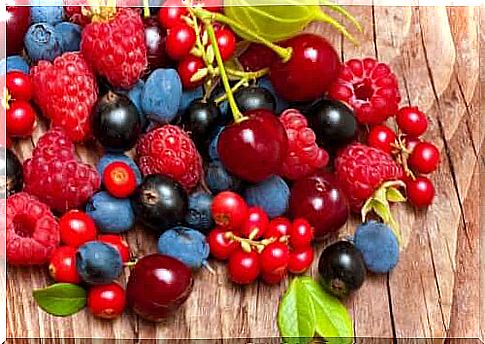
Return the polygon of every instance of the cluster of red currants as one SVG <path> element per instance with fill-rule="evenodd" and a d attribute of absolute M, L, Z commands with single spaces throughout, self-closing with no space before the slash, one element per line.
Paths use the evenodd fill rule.
<path fill-rule="evenodd" d="M 167 29 L 166 46 L 167 55 L 172 59 L 179 62 L 177 69 L 183 85 L 185 89 L 193 89 L 203 84 L 204 80 L 204 76 L 194 77 L 195 74 L 207 67 L 207 64 L 214 61 L 208 61 L 208 50 L 212 48 L 208 42 L 207 33 L 201 33 L 199 25 L 196 21 L 195 16 L 191 18 L 188 7 L 184 4 L 185 0 L 168 0 L 160 10 L 158 16 L 161 26 Z M 236 36 L 230 28 L 216 24 L 214 27 L 216 39 L 221 56 L 224 61 L 229 59 L 233 56 L 236 49 Z M 209 7 L 205 8 L 214 12 L 222 11 L 222 7 Z"/>
<path fill-rule="evenodd" d="M 432 203 L 435 193 L 434 187 L 430 179 L 424 176 L 433 172 L 437 169 L 440 161 L 440 156 L 439 151 L 436 146 L 429 142 L 422 140 L 421 136 L 425 133 L 428 127 L 428 121 L 425 114 L 416 107 L 407 106 L 400 109 L 396 116 L 396 121 L 398 128 L 398 133 L 387 126 L 383 125 L 378 125 L 372 128 L 369 133 L 367 139 L 367 143 L 371 146 L 380 149 L 393 155 L 397 161 L 403 166 L 408 200 L 415 206 L 420 208 L 428 206 Z"/>
<path fill-rule="evenodd" d="M 311 245 L 314 237 L 313 228 L 306 219 L 295 219 L 292 223 L 288 218 L 280 217 L 270 220 L 265 212 L 260 207 L 249 207 L 241 196 L 233 192 L 226 191 L 217 195 L 213 200 L 212 211 L 217 227 L 207 236 L 211 254 L 214 258 L 224 261 L 228 259 L 228 273 L 231 281 L 238 284 L 249 284 L 255 281 L 260 276 L 265 283 L 272 284 L 279 283 L 287 274 L 287 272 L 298 274 L 305 272 L 310 266 L 314 258 L 314 251 Z"/>
<path fill-rule="evenodd" d="M 95 223 L 86 213 L 76 210 L 71 210 L 63 215 L 59 221 L 59 227 L 61 240 L 64 245 L 55 249 L 51 257 L 49 267 L 49 272 L 51 276 L 56 282 L 63 283 L 81 284 L 81 278 L 76 267 L 76 254 L 79 247 L 87 242 L 96 240 L 113 246 L 119 253 L 124 263 L 130 261 L 130 249 L 127 242 L 119 235 L 109 234 L 99 235 Z M 125 289 L 119 284 L 114 282 L 108 284 L 91 286 L 88 292 L 87 300 L 88 308 L 93 315 L 107 319 L 112 319 L 122 314 L 125 308 L 126 302 Z"/>

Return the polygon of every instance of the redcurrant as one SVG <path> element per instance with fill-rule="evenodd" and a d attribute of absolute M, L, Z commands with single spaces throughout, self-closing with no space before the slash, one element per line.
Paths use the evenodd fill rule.
<path fill-rule="evenodd" d="M 178 73 L 181 79 L 183 87 L 186 89 L 193 89 L 203 84 L 204 78 L 200 80 L 191 80 L 194 74 L 198 72 L 201 69 L 205 68 L 205 65 L 202 59 L 199 58 L 192 55 L 189 55 L 179 63 L 178 68 Z"/>
<path fill-rule="evenodd" d="M 309 247 L 314 237 L 313 229 L 310 223 L 306 219 L 301 218 L 295 219 L 290 230 L 290 236 L 289 240 L 292 248 L 297 249 Z"/>
<path fill-rule="evenodd" d="M 421 136 L 427 130 L 428 122 L 425 114 L 416 107 L 407 106 L 400 109 L 396 116 L 396 121 L 399 127 L 403 133 L 416 137 Z"/>
<path fill-rule="evenodd" d="M 89 241 L 95 240 L 97 234 L 96 225 L 89 215 L 79 210 L 71 210 L 62 216 L 59 221 L 59 225 L 61 241 L 67 245 L 73 247 L 77 247 Z"/>
<path fill-rule="evenodd" d="M 419 208 L 423 208 L 429 206 L 432 202 L 435 195 L 435 191 L 434 187 L 432 183 L 428 178 L 424 177 L 418 177 L 414 180 L 406 180 L 406 189 L 408 200 L 415 206 Z"/>
<path fill-rule="evenodd" d="M 166 50 L 168 55 L 174 60 L 181 60 L 189 55 L 196 42 L 196 35 L 194 29 L 186 24 L 182 23 L 171 28 L 168 32 L 166 40 Z"/>
<path fill-rule="evenodd" d="M 209 245 L 211 255 L 217 259 L 221 260 L 225 260 L 229 258 L 233 252 L 237 249 L 238 243 L 226 237 L 226 230 L 220 228 L 216 228 L 210 232 L 207 238 L 207 241 Z"/>
<path fill-rule="evenodd" d="M 308 247 L 296 250 L 290 253 L 288 265 L 288 270 L 292 273 L 296 274 L 300 274 L 306 271 L 311 265 L 313 261 L 314 257 L 314 251 L 312 247 Z"/>
<path fill-rule="evenodd" d="M 107 234 L 105 235 L 99 235 L 97 239 L 97 240 L 111 245 L 119 251 L 117 252 L 119 252 L 123 262 L 128 262 L 130 259 L 130 250 L 129 246 L 127 242 L 122 236 L 118 235 L 111 234 Z"/>
<path fill-rule="evenodd" d="M 271 285 L 280 283 L 286 276 L 287 275 L 287 271 L 288 270 L 284 269 L 282 270 L 277 272 L 271 273 L 273 272 L 263 272 L 262 275 L 262 279 L 266 284 L 270 284 Z"/>
<path fill-rule="evenodd" d="M 269 222 L 269 217 L 262 208 L 256 207 L 250 207 L 247 214 L 247 219 L 241 228 L 240 233 L 243 237 L 254 239 L 258 239 L 262 237 L 267 229 Z"/>
<path fill-rule="evenodd" d="M 183 4 L 183 0 L 168 0 L 164 2 L 163 7 L 159 10 L 158 14 L 158 18 L 160 23 L 164 28 L 169 29 L 180 23 L 185 23 L 182 17 L 188 13 L 187 7 Z"/>
<path fill-rule="evenodd" d="M 49 267 L 49 271 L 50 275 L 56 282 L 77 284 L 81 282 L 81 280 L 76 268 L 76 248 L 68 246 L 62 246 L 64 247 L 59 247 L 54 250 L 51 257 Z"/>
<path fill-rule="evenodd" d="M 368 135 L 367 140 L 368 145 L 372 147 L 377 148 L 385 152 L 390 153 L 392 152 L 393 148 L 392 144 L 396 142 L 397 136 L 395 132 L 387 126 L 383 125 L 377 125 L 371 129 Z"/>
<path fill-rule="evenodd" d="M 440 155 L 438 149 L 432 144 L 428 142 L 419 142 L 415 147 L 413 151 L 410 155 L 408 161 L 409 165 L 414 171 L 418 173 L 427 174 L 432 172 L 436 170 L 439 164 L 440 159 Z"/>
<path fill-rule="evenodd" d="M 31 136 L 36 124 L 36 115 L 35 111 L 28 101 L 19 100 L 13 102 L 9 104 L 9 108 L 6 112 L 6 123 L 7 131 L 10 136 L 19 137 Z"/>
<path fill-rule="evenodd" d="M 287 269 L 289 259 L 289 250 L 288 246 L 284 243 L 280 242 L 275 242 L 266 246 L 261 253 L 260 258 L 261 270 L 266 273 L 277 273 Z"/>
<path fill-rule="evenodd" d="M 410 152 L 412 152 L 418 143 L 422 142 L 417 138 L 407 135 L 403 137 L 403 139 L 406 149 Z"/>
<path fill-rule="evenodd" d="M 33 92 L 33 88 L 31 80 L 28 74 L 18 71 L 11 71 L 6 74 L 6 87 L 12 99 L 18 101 L 18 100 L 29 101 L 32 97 Z"/>
<path fill-rule="evenodd" d="M 135 172 L 133 170 L 129 165 L 124 162 L 120 161 L 116 161 L 109 164 L 105 169 L 103 175 L 103 183 L 107 191 L 113 196 L 120 198 L 125 198 L 130 196 L 135 190 L 137 185 Z"/>
<path fill-rule="evenodd" d="M 230 59 L 233 55 L 236 49 L 236 38 L 234 33 L 229 28 L 223 27 L 216 32 L 216 38 L 219 49 L 221 56 L 224 61 Z"/>
<path fill-rule="evenodd" d="M 273 219 L 272 219 L 264 235 L 265 238 L 280 238 L 280 237 L 288 235 L 292 226 L 291 222 L 289 219 L 282 217 L 278 217 Z"/>
<path fill-rule="evenodd" d="M 248 207 L 244 199 L 239 195 L 230 191 L 224 191 L 215 196 L 212 203 L 212 215 L 217 225 L 230 230 L 239 230 L 248 218 Z"/>
<path fill-rule="evenodd" d="M 250 284 L 255 281 L 258 277 L 260 273 L 260 265 L 259 256 L 255 251 L 247 252 L 246 252 L 241 249 L 237 250 L 230 256 L 228 266 L 228 271 L 230 280 L 238 284 Z"/>
<path fill-rule="evenodd" d="M 126 303 L 125 290 L 117 283 L 110 283 L 110 284 L 94 286 L 89 289 L 87 300 L 87 304 L 88 308 L 92 314 L 98 317 L 106 319 L 114 319 L 123 313 Z"/>

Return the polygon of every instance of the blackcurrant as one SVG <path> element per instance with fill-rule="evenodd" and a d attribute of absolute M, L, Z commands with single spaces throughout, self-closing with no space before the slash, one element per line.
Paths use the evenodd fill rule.
<path fill-rule="evenodd" d="M 252 86 L 240 89 L 234 94 L 237 105 L 241 112 L 244 113 L 251 110 L 261 109 L 265 109 L 274 112 L 276 111 L 276 102 L 275 98 L 270 91 L 265 88 Z"/>
<path fill-rule="evenodd" d="M 0 170 L 1 176 L 5 176 L 5 178 L 4 185 L 2 188 L 0 196 L 3 198 L 5 197 L 5 189 L 7 197 L 8 197 L 17 192 L 21 191 L 23 184 L 23 174 L 22 165 L 17 156 L 10 149 L 6 148 L 2 148 L 0 151 L 0 160 L 1 164 Z"/>
<path fill-rule="evenodd" d="M 221 113 L 217 105 L 212 101 L 205 101 L 201 99 L 197 99 L 192 101 L 185 113 L 182 119 L 182 124 L 185 131 L 189 132 L 192 139 L 193 139 L 200 151 L 204 151 L 207 149 L 201 149 L 201 145 L 207 146 L 207 142 L 210 136 L 221 117 Z"/>

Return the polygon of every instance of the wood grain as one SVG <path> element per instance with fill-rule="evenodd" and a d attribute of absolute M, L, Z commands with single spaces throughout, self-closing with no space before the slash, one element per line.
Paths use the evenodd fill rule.
<path fill-rule="evenodd" d="M 359 343 L 419 343 L 409 338 L 422 338 L 421 343 L 461 343 L 460 337 L 477 338 L 485 333 L 484 303 L 485 283 L 480 277 L 480 258 L 479 241 L 485 207 L 480 207 L 481 190 L 485 182 L 483 171 L 485 144 L 483 127 L 485 111 L 481 87 L 485 82 L 485 74 L 478 61 L 485 61 L 485 7 L 422 7 L 348 6 L 350 10 L 364 26 L 365 31 L 359 38 L 363 44 L 355 47 L 324 24 L 314 23 L 307 30 L 327 36 L 344 59 L 372 56 L 390 64 L 399 80 L 403 104 L 417 105 L 428 114 L 431 125 L 425 137 L 439 147 L 442 158 L 440 168 L 432 177 L 437 192 L 436 201 L 429 209 L 420 212 L 402 205 L 392 208 L 401 225 L 405 244 L 397 268 L 387 276 L 369 276 L 362 288 L 347 301 Z M 39 310 L 32 301 L 31 290 L 50 284 L 45 270 L 9 268 L 7 286 L 7 331 L 10 338 L 52 337 L 57 338 L 108 338 L 140 340 L 153 338 L 181 340 L 190 338 L 225 339 L 233 338 L 231 342 L 279 342 L 275 319 L 278 301 L 287 286 L 287 281 L 273 288 L 259 283 L 243 289 L 227 282 L 225 266 L 212 261 L 216 275 L 203 270 L 197 274 L 195 288 L 185 305 L 174 317 L 161 324 L 151 324 L 130 313 L 113 322 L 99 321 L 85 311 L 68 318 L 54 318 Z M 155 251 L 156 238 L 137 227 L 126 236 L 137 257 Z M 21 159 L 30 157 L 33 146 L 46 128 L 42 122 L 31 140 L 24 140 L 14 145 Z M 100 152 L 92 147 L 80 147 L 76 149 L 82 160 L 95 164 Z M 354 217 L 342 231 L 342 235 L 351 234 L 359 220 Z M 319 244 L 316 251 L 320 251 L 333 237 Z M 310 272 L 316 275 L 316 263 Z"/>

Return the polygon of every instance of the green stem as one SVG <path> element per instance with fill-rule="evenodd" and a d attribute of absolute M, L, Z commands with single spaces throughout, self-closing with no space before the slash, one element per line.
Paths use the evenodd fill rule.
<path fill-rule="evenodd" d="M 231 90 L 233 93 L 237 91 L 241 86 L 245 84 L 248 80 L 244 78 L 243 78 L 237 82 L 231 89 Z M 227 99 L 227 94 L 224 94 L 214 100 L 215 103 L 218 104 Z"/>
<path fill-rule="evenodd" d="M 246 79 L 248 80 L 253 79 L 257 79 L 262 77 L 269 73 L 269 69 L 267 68 L 262 69 L 254 72 L 245 72 L 238 70 L 226 67 L 226 71 L 229 75 Z"/>
<path fill-rule="evenodd" d="M 143 5 L 144 11 L 143 9 L 144 16 L 145 18 L 149 18 L 150 17 L 149 0 L 143 0 Z"/>
<path fill-rule="evenodd" d="M 200 8 L 194 8 L 193 10 L 196 15 L 200 18 L 205 21 L 216 21 L 221 23 L 226 24 L 244 33 L 258 42 L 266 46 L 274 51 L 286 62 L 291 58 L 292 52 L 292 48 L 287 48 L 281 47 L 260 36 L 249 30 L 235 21 L 222 14 L 218 13 L 214 13 Z"/>

